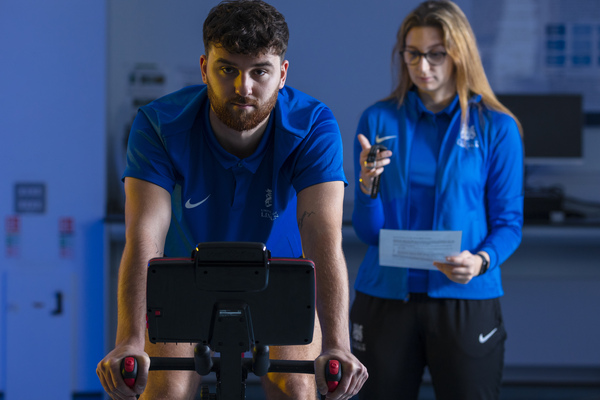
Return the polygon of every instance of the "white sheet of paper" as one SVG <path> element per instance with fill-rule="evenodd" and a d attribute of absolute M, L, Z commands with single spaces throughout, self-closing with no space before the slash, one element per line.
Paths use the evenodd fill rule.
<path fill-rule="evenodd" d="M 381 229 L 379 243 L 379 253 L 380 265 L 385 266 L 425 269 L 437 269 L 433 264 L 434 261 L 444 261 L 447 256 L 459 254 L 461 246 L 462 231 L 418 231 Z"/>

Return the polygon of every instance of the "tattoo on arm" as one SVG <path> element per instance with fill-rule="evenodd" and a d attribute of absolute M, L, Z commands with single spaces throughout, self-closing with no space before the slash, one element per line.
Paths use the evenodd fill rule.
<path fill-rule="evenodd" d="M 305 217 L 309 217 L 315 213 L 311 211 L 312 212 L 306 212 L 306 210 L 300 218 L 298 223 L 300 230 L 301 228 L 302 230 Z"/>
<path fill-rule="evenodd" d="M 163 257 L 164 255 L 164 253 L 159 249 L 158 245 L 155 244 L 155 252 L 158 258 L 159 257 Z"/>

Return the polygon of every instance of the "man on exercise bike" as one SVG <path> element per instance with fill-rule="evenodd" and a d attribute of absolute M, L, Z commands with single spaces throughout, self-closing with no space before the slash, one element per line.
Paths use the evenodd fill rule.
<path fill-rule="evenodd" d="M 270 374 L 261 380 L 268 399 L 315 399 L 317 392 L 328 393 L 323 370 L 328 359 L 340 360 L 344 374 L 337 389 L 328 395 L 328 399 L 347 399 L 356 394 L 367 378 L 366 368 L 351 354 L 348 329 L 348 277 L 341 242 L 342 205 L 346 181 L 342 166 L 342 144 L 338 125 L 330 110 L 319 101 L 285 85 L 289 63 L 285 58 L 289 31 L 284 18 L 274 7 L 260 0 L 224 1 L 210 11 L 203 28 L 205 54 L 199 58 L 204 85 L 187 87 L 141 107 L 131 129 L 124 180 L 126 199 L 125 213 L 126 243 L 119 271 L 118 304 L 118 325 L 116 347 L 98 364 L 97 373 L 106 392 L 114 399 L 133 399 L 137 393 L 144 399 L 193 399 L 202 377 L 193 371 L 155 371 L 148 376 L 150 357 L 192 357 L 193 346 L 150 343 L 145 329 L 147 260 L 157 257 L 188 257 L 197 243 L 211 241 L 245 241 L 265 243 L 274 257 L 307 257 L 315 262 L 318 316 L 313 342 L 305 346 L 270 347 L 271 357 L 276 359 L 315 360 L 315 376 L 299 374 Z M 134 356 L 138 362 L 138 376 L 133 388 L 127 387 L 120 376 L 119 363 L 125 356 Z"/>

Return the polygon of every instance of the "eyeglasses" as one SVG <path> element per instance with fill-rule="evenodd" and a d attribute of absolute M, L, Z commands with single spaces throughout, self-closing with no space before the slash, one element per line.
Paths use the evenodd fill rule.
<path fill-rule="evenodd" d="M 419 64 L 423 56 L 431 66 L 435 66 L 444 63 L 447 53 L 440 51 L 433 51 L 425 53 L 420 52 L 415 50 L 405 50 L 399 51 L 403 57 L 404 61 L 409 65 L 414 66 Z"/>

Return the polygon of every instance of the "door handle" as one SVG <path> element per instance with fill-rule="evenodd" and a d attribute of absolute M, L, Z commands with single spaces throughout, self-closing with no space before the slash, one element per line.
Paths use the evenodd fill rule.
<path fill-rule="evenodd" d="M 56 316 L 62 314 L 63 310 L 63 296 L 62 292 L 59 291 L 55 293 L 56 303 L 56 308 L 50 314 Z"/>

